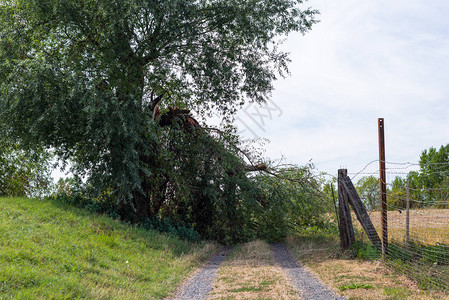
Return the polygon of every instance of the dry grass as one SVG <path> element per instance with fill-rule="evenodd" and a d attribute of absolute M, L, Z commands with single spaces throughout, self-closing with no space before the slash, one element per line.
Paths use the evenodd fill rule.
<path fill-rule="evenodd" d="M 449 244 L 449 209 L 414 209 L 410 211 L 410 238 L 422 243 L 431 245 L 439 243 Z M 405 211 L 388 211 L 388 226 L 389 240 L 393 239 L 398 241 L 402 241 L 405 239 L 406 231 L 406 215 Z M 370 214 L 370 218 L 379 234 L 381 231 L 381 219 L 380 212 L 376 211 L 371 213 Z M 354 215 L 353 219 L 357 226 L 360 226 Z"/>
<path fill-rule="evenodd" d="M 252 241 L 238 247 L 231 253 L 218 272 L 218 276 L 214 284 L 213 290 L 209 295 L 209 299 L 299 299 L 298 295 L 284 274 L 282 268 L 276 265 L 271 248 L 268 244 L 262 241 Z"/>
<path fill-rule="evenodd" d="M 287 238 L 287 243 L 293 254 L 317 275 L 321 278 L 323 282 L 349 299 L 449 299 L 449 296 L 439 293 L 428 292 L 420 290 L 415 283 L 406 277 L 397 274 L 389 270 L 379 261 L 372 262 L 355 259 L 346 259 L 338 254 L 338 240 L 313 238 L 303 238 L 296 236 Z"/>

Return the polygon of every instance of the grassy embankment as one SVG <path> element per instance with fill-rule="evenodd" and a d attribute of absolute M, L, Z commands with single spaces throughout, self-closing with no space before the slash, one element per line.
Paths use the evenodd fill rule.
<path fill-rule="evenodd" d="M 70 298 L 157 299 L 169 295 L 190 272 L 216 251 L 217 246 L 209 243 L 193 244 L 168 236 L 126 225 L 105 216 L 95 215 L 79 209 L 51 201 L 20 198 L 0 198 L 0 298 L 55 299 Z"/>

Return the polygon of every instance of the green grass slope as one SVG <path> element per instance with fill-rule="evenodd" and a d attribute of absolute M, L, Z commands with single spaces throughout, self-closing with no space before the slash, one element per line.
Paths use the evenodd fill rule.
<path fill-rule="evenodd" d="M 189 273 L 216 250 L 216 246 L 212 244 L 202 244 L 196 245 L 168 236 L 122 224 L 105 216 L 94 215 L 85 211 L 50 201 L 20 198 L 0 198 L 0 299 L 14 298 L 27 299 L 72 299 L 76 298 L 113 299 L 158 299 L 170 294 Z"/>

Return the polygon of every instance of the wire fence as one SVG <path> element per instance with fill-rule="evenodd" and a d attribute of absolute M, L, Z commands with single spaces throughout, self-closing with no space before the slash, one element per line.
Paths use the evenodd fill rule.
<path fill-rule="evenodd" d="M 406 162 L 386 162 L 387 210 L 386 218 L 388 239 L 388 251 L 384 260 L 389 266 L 406 274 L 417 282 L 422 289 L 435 289 L 449 291 L 449 162 L 422 164 Z M 382 216 L 379 202 L 374 202 L 369 196 L 380 199 L 380 170 L 371 170 L 376 160 L 371 162 L 360 171 L 355 173 L 348 173 L 353 178 L 358 177 L 360 182 L 362 177 L 371 177 L 378 181 L 377 192 L 372 185 L 372 194 L 365 190 L 370 188 L 356 183 L 360 196 L 367 207 L 371 209 L 369 214 L 378 235 L 382 237 Z"/>

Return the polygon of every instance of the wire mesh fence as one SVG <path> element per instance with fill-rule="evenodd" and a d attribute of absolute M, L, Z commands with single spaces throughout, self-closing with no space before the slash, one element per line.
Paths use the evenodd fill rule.
<path fill-rule="evenodd" d="M 406 162 L 386 162 L 387 210 L 386 218 L 388 239 L 388 250 L 384 262 L 393 268 L 407 275 L 416 281 L 421 288 L 428 289 L 435 289 L 449 291 L 449 162 L 421 164 Z M 370 217 L 378 234 L 382 237 L 382 218 L 379 204 L 367 198 L 371 194 L 363 191 L 361 185 L 357 183 L 356 187 L 363 201 L 370 209 Z M 353 173 L 354 177 L 370 177 L 378 181 L 377 191 L 373 190 L 374 198 L 380 198 L 379 184 L 380 186 L 379 171 L 371 171 L 366 167 L 359 172 Z M 372 162 L 366 166 L 374 164 Z"/>

